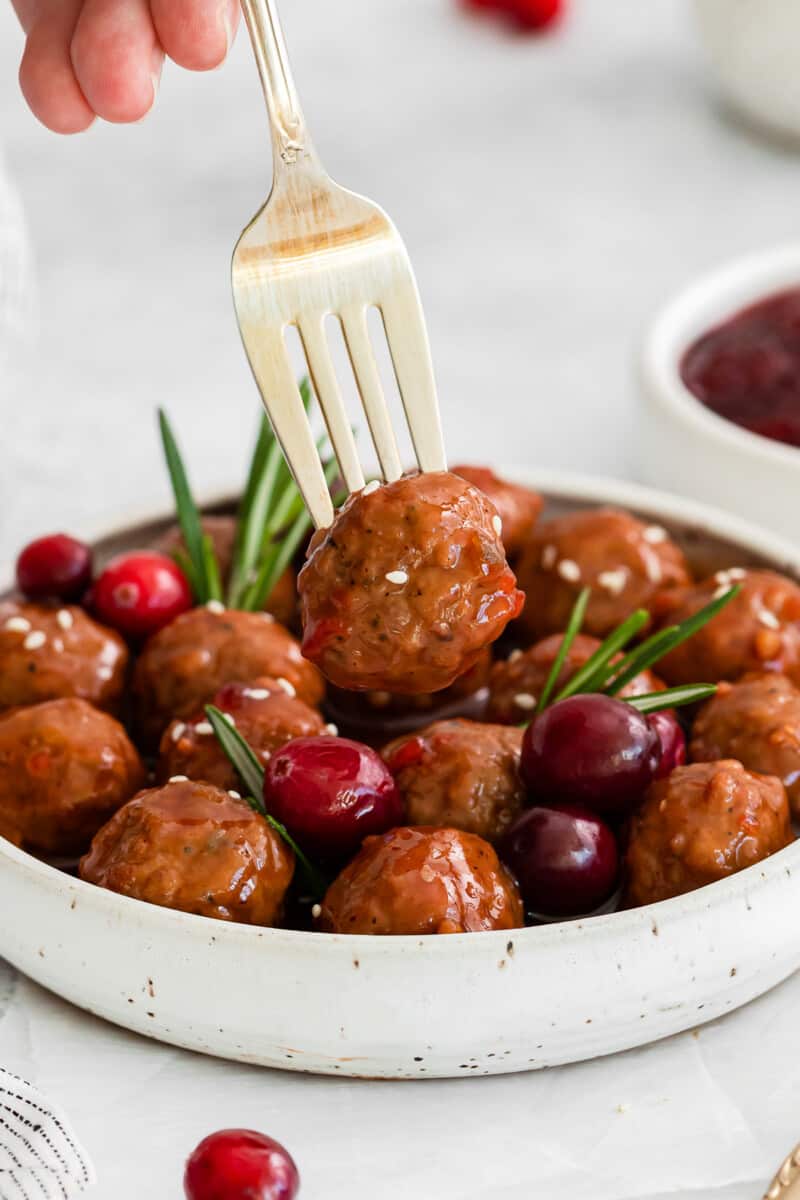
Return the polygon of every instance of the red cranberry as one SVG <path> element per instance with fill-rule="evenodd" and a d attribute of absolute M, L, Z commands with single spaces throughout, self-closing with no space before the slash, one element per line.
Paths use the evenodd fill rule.
<path fill-rule="evenodd" d="M 266 768 L 264 782 L 264 800 L 268 812 L 284 824 L 303 847 L 319 857 L 336 858 L 355 852 L 366 836 L 383 832 L 403 822 L 403 808 L 399 792 L 390 772 L 378 754 L 368 746 L 348 739 L 325 736 L 295 739 L 273 754 Z"/>
<path fill-rule="evenodd" d="M 28 544 L 18 557 L 16 569 L 17 581 L 20 590 L 29 598 L 42 598 L 53 597 L 68 601 L 79 600 L 90 585 L 92 573 L 92 552 L 87 545 L 63 533 L 41 537 Z"/>
<path fill-rule="evenodd" d="M 518 27 L 528 30 L 538 30 L 547 27 L 560 17 L 563 9 L 563 0 L 463 0 L 464 7 L 472 9 L 492 10 L 509 16 Z"/>
<path fill-rule="evenodd" d="M 685 734 L 672 709 L 657 711 L 649 715 L 648 719 L 651 726 L 655 728 L 661 744 L 661 754 L 659 766 L 656 773 L 656 778 L 662 778 L 669 774 L 673 769 L 686 763 L 687 751 Z"/>
<path fill-rule="evenodd" d="M 533 807 L 523 813 L 505 835 L 500 847 L 500 855 L 517 877 L 526 908 L 530 913 L 548 916 L 575 916 L 592 912 L 608 900 L 615 890 L 619 871 L 617 846 L 613 833 L 603 821 L 588 809 L 567 805 L 555 807 Z"/>
<path fill-rule="evenodd" d="M 278 1141 L 257 1132 L 233 1128 L 212 1134 L 200 1142 L 187 1161 L 184 1177 L 184 1190 L 187 1200 L 293 1200 L 298 1195 L 300 1180 L 296 1165 L 286 1149 Z"/>
<path fill-rule="evenodd" d="M 523 777 L 534 797 L 545 803 L 552 801 L 583 804 L 604 815 L 622 816 L 643 793 L 656 774 L 661 754 L 659 736 L 646 717 L 625 702 L 599 694 L 580 694 L 554 704 L 534 719 L 524 735 L 521 761 Z"/>
<path fill-rule="evenodd" d="M 153 552 L 135 552 L 117 556 L 104 569 L 93 585 L 93 605 L 99 619 L 128 636 L 145 637 L 157 631 L 192 606 L 192 594 L 186 577 L 169 557 Z"/>

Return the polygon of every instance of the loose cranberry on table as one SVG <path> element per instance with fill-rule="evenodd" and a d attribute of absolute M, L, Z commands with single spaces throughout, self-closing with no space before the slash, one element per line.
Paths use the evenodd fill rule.
<path fill-rule="evenodd" d="M 500 847 L 501 857 L 516 876 L 528 912 L 545 916 L 566 917 L 590 913 L 602 905 L 614 892 L 619 874 L 618 852 L 614 835 L 605 823 L 588 809 L 577 806 L 537 807 L 529 809 L 520 816 L 505 836 Z"/>
<path fill-rule="evenodd" d="M 465 7 L 473 9 L 493 10 L 508 15 L 521 29 L 536 30 L 546 28 L 559 18 L 563 10 L 563 0 L 463 0 Z"/>
<path fill-rule="evenodd" d="M 92 590 L 92 602 L 94 610 L 100 619 L 124 634 L 134 637 L 145 637 L 155 632 L 192 607 L 192 593 L 186 577 L 172 560 L 158 553 L 145 551 L 124 554 L 112 559 L 96 580 Z"/>
<path fill-rule="evenodd" d="M 544 803 L 578 803 L 607 816 L 622 817 L 643 794 L 658 770 L 662 751 L 658 733 L 648 719 L 626 702 L 598 694 L 574 695 L 555 704 L 536 717 L 526 731 L 523 743 L 521 765 L 523 777 L 533 797 Z"/>
<path fill-rule="evenodd" d="M 341 857 L 356 851 L 366 836 L 384 832 L 403 821 L 403 807 L 399 791 L 391 773 L 378 754 L 368 746 L 347 739 L 328 737 L 296 738 L 274 754 L 265 769 L 264 800 L 267 812 L 285 825 L 304 849 L 320 857 Z"/>
<path fill-rule="evenodd" d="M 242 1129 L 230 1129 L 211 1134 L 200 1142 L 187 1161 L 184 1177 L 185 1200 L 294 1200 L 299 1191 L 300 1179 L 296 1164 L 286 1149 L 277 1141 L 261 1133 Z"/>
<path fill-rule="evenodd" d="M 663 778 L 677 767 L 685 764 L 687 755 L 686 737 L 674 711 L 665 709 L 657 711 L 649 715 L 648 720 L 651 726 L 656 730 L 661 744 L 661 754 L 659 766 L 656 773 L 656 778 Z"/>
<path fill-rule="evenodd" d="M 67 601 L 80 600 L 91 583 L 92 571 L 92 551 L 86 544 L 63 533 L 58 533 L 37 539 L 28 544 L 19 555 L 16 567 L 17 582 L 20 589 L 26 596 L 35 599 L 52 597 Z"/>

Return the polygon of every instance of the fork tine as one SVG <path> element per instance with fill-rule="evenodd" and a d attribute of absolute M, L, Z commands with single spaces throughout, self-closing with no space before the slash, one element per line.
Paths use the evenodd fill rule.
<path fill-rule="evenodd" d="M 367 328 L 366 309 L 362 306 L 351 305 L 342 309 L 340 316 L 347 349 L 355 376 L 384 479 L 389 483 L 402 477 L 402 466 Z"/>
<path fill-rule="evenodd" d="M 273 428 L 296 483 L 316 527 L 326 528 L 333 523 L 334 510 L 315 442 L 291 365 L 282 330 L 265 328 L 245 345 L 252 370 Z"/>
<path fill-rule="evenodd" d="M 352 492 L 362 489 L 365 484 L 365 478 L 359 461 L 354 437 L 342 399 L 321 317 L 313 316 L 298 321 L 297 326 L 304 348 L 315 392 L 324 416 L 330 439 L 347 489 Z"/>
<path fill-rule="evenodd" d="M 380 308 L 387 340 L 417 460 L 421 471 L 445 471 L 447 466 L 431 356 L 425 323 L 420 300 L 414 280 L 410 278 L 401 290 L 398 286 Z"/>

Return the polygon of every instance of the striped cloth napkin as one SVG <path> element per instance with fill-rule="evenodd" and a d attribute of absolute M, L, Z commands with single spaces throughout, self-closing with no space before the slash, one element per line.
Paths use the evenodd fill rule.
<path fill-rule="evenodd" d="M 74 1134 L 68 1121 L 60 1109 L 26 1081 L 0 1067 L 0 1200 L 72 1200 L 96 1182 L 93 1166 Z"/>

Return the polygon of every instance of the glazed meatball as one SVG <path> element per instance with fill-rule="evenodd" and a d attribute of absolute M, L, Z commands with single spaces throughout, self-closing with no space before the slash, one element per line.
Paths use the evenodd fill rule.
<path fill-rule="evenodd" d="M 116 711 L 120 703 L 126 676 L 129 655 L 125 643 L 116 632 L 100 624 L 78 606 L 51 607 L 8 600 L 0 602 L 0 710 L 58 698 L 77 697 L 91 702 L 100 708 Z"/>
<path fill-rule="evenodd" d="M 563 641 L 563 634 L 554 634 L 524 650 L 516 650 L 505 660 L 496 662 L 492 668 L 489 681 L 489 698 L 486 715 L 489 720 L 508 725 L 517 725 L 531 718 Z M 602 644 L 598 639 L 578 633 L 571 644 L 551 696 L 552 700 Z M 638 675 L 619 692 L 622 697 L 647 694 L 664 689 L 664 684 L 647 669 Z M 618 654 L 613 661 L 620 661 L 622 656 Z"/>
<path fill-rule="evenodd" d="M 115 719 L 81 699 L 65 698 L 22 707 L 0 716 L 0 835 L 28 850 L 57 857 L 68 857 L 84 852 L 96 832 L 144 783 L 145 773 L 140 758 L 121 725 Z"/>
<path fill-rule="evenodd" d="M 520 623 L 532 639 L 563 631 L 581 589 L 588 586 L 592 591 L 583 625 L 584 632 L 602 638 L 640 607 L 648 608 L 658 590 L 689 583 L 690 577 L 684 554 L 660 526 L 646 524 L 626 512 L 610 509 L 593 509 L 575 512 L 538 525 L 525 547 L 519 565 L 519 581 L 527 599 Z"/>
<path fill-rule="evenodd" d="M 643 803 L 632 819 L 627 855 L 627 903 L 632 906 L 647 904 L 685 893 L 728 876 L 780 850 L 793 840 L 786 792 L 778 778 L 752 773 L 734 759 L 675 768 L 668 777 L 651 785 Z"/>
<path fill-rule="evenodd" d="M 227 582 L 232 565 L 238 520 L 231 516 L 205 516 L 201 522 L 203 531 L 211 540 L 223 582 Z M 289 565 L 276 582 L 265 606 L 265 610 L 271 613 L 283 624 L 290 625 L 295 617 L 297 605 L 296 578 L 294 569 Z M 177 552 L 187 552 L 180 526 L 176 524 L 167 529 L 155 544 L 155 549 L 171 557 Z"/>
<path fill-rule="evenodd" d="M 453 473 L 478 488 L 492 502 L 502 522 L 502 539 L 507 555 L 511 558 L 516 556 L 529 536 L 543 508 L 543 498 L 536 492 L 526 487 L 500 479 L 489 467 L 461 465 L 452 468 Z"/>
<path fill-rule="evenodd" d="M 226 682 L 247 681 L 264 676 L 286 680 L 300 698 L 315 707 L 320 701 L 324 690 L 321 678 L 313 665 L 304 660 L 296 640 L 268 614 L 200 607 L 181 615 L 148 641 L 136 665 L 133 680 L 133 689 L 140 731 L 150 746 L 156 742 L 171 719 L 192 717 Z"/>
<path fill-rule="evenodd" d="M 756 671 L 782 671 L 800 683 L 800 586 L 782 575 L 770 571 L 734 568 L 719 572 L 700 584 L 659 597 L 655 609 L 660 625 L 677 624 L 694 614 L 732 586 L 738 585 L 742 591 L 697 633 L 660 661 L 659 671 L 667 682 L 675 685 L 700 681 L 736 680 L 746 673 Z"/>
<path fill-rule="evenodd" d="M 331 884 L 323 902 L 320 923 L 324 930 L 337 933 L 398 935 L 446 934 L 517 928 L 524 924 L 522 904 L 518 888 L 489 843 L 473 834 L 446 828 L 404 826 L 365 840 L 362 850 Z"/>
<path fill-rule="evenodd" d="M 326 711 L 337 725 L 341 734 L 380 748 L 391 738 L 414 732 L 434 719 L 445 719 L 462 716 L 477 720 L 484 715 L 488 693 L 487 687 L 492 660 L 488 647 L 469 671 L 458 677 L 452 685 L 438 692 L 412 695 L 395 695 L 386 691 L 353 692 L 331 686 L 327 690 Z"/>
<path fill-rule="evenodd" d="M 329 730 L 319 713 L 294 695 L 290 695 L 280 683 L 274 679 L 265 678 L 246 683 L 228 683 L 217 693 L 210 702 L 232 718 L 238 730 L 264 766 L 273 752 L 294 738 L 322 735 Z M 159 780 L 164 781 L 175 775 L 182 775 L 194 780 L 202 780 L 225 789 L 239 788 L 238 776 L 221 748 L 205 715 L 202 711 L 189 720 L 174 720 L 166 729 L 161 741 L 157 772 Z"/>
<path fill-rule="evenodd" d="M 733 757 L 750 770 L 778 777 L 784 784 L 794 816 L 800 816 L 800 689 L 785 676 L 774 673 L 748 675 L 737 683 L 721 682 L 715 696 L 703 707 L 694 723 L 690 745 L 690 756 L 693 761 L 704 762 Z"/>
<path fill-rule="evenodd" d="M 254 925 L 274 925 L 282 915 L 284 899 L 294 872 L 294 855 L 263 817 L 253 811 L 246 802 L 210 784 L 177 780 L 163 787 L 146 790 L 134 797 L 99 831 L 79 866 L 82 880 L 149 903 L 218 919 Z"/>
<path fill-rule="evenodd" d="M 298 581 L 304 629 L 303 651 L 336 686 L 362 691 L 376 689 L 400 693 L 427 693 L 442 690 L 470 668 L 524 603 L 497 532 L 500 522 L 490 503 L 475 487 L 451 474 L 440 472 L 413 476 L 353 494 L 338 513 L 330 529 L 316 531 Z"/>
<path fill-rule="evenodd" d="M 383 758 L 394 776 L 403 799 L 408 819 L 412 824 L 449 826 L 494 841 L 501 837 L 522 809 L 526 795 L 518 772 L 523 733 L 521 729 L 457 719 L 437 722 L 413 735 L 392 741 L 383 751 Z"/>

